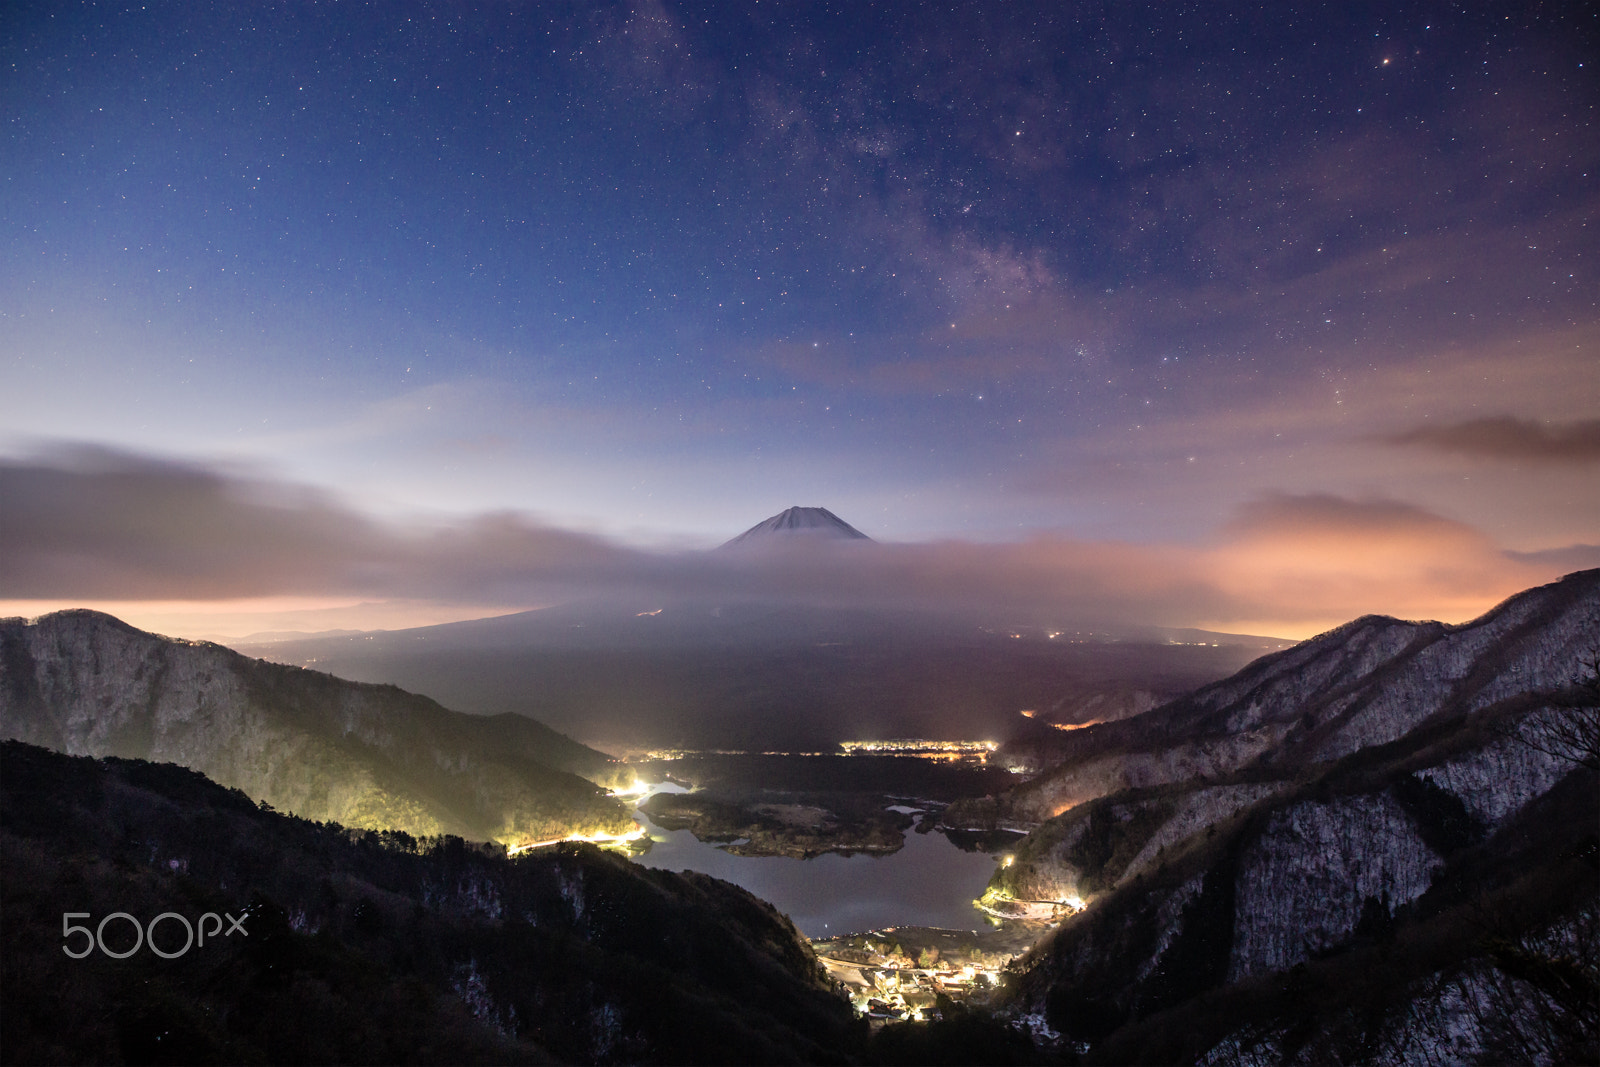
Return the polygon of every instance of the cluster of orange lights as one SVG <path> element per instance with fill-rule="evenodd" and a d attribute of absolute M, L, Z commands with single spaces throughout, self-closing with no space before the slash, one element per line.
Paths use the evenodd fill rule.
<path fill-rule="evenodd" d="M 1050 722 L 1046 724 L 1058 730 L 1073 731 L 1100 724 L 1106 720 L 1097 719 L 1079 723 L 1062 723 Z M 1022 709 L 1018 714 L 1031 719 L 1038 718 L 1039 712 L 1035 709 Z"/>
<path fill-rule="evenodd" d="M 876 741 L 851 741 L 839 742 L 846 755 L 859 755 L 866 754 L 904 756 L 943 762 L 952 762 L 970 760 L 984 764 L 989 754 L 998 748 L 998 743 L 990 741 L 939 741 L 917 738 L 904 738 Z"/>

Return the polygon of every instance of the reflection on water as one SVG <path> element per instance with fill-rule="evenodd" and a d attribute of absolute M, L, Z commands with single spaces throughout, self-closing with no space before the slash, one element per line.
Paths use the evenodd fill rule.
<path fill-rule="evenodd" d="M 738 884 L 788 914 L 804 936 L 815 938 L 893 926 L 915 925 L 956 929 L 977 929 L 982 919 L 971 902 L 982 894 L 996 866 L 993 856 L 961 851 L 939 833 L 919 834 L 907 831 L 905 847 L 889 856 L 828 854 L 804 861 L 787 857 L 740 857 L 699 841 L 688 830 L 662 830 L 642 810 L 635 814 L 647 828 L 653 844 L 649 852 L 635 859 L 641 865 L 657 869 L 698 871 Z"/>

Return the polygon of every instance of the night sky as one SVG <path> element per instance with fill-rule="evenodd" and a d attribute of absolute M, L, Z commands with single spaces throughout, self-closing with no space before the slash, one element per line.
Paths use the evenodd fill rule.
<path fill-rule="evenodd" d="M 984 601 L 1071 614 L 1300 636 L 1366 611 L 1463 620 L 1512 591 L 1600 561 L 1600 16 L 1580 4 L 1043 3 L 213 4 L 9 3 L 0 14 L 0 248 L 0 613 L 91 603 L 175 633 L 402 624 L 522 608 L 609 583 L 666 591 L 738 584 L 695 553 L 790 505 L 823 505 L 883 543 L 893 579 L 827 563 L 822 581 L 750 580 L 894 602 Z"/>

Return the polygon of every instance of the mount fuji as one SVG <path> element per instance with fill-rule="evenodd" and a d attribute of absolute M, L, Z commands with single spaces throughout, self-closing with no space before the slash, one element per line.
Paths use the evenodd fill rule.
<path fill-rule="evenodd" d="M 247 654 L 367 682 L 394 684 L 471 713 L 519 712 L 608 751 L 663 747 L 815 751 L 855 737 L 1007 738 L 1054 733 L 1047 721 L 1105 720 L 1148 708 L 1230 674 L 1279 641 L 1209 635 L 1204 642 L 1153 635 L 1111 642 L 1056 640 L 1059 634 L 969 612 L 814 605 L 797 596 L 617 594 L 497 617 L 405 630 L 235 644 Z M 707 554 L 738 566 L 793 549 L 877 549 L 875 541 L 824 507 L 790 507 Z"/>
<path fill-rule="evenodd" d="M 776 538 L 798 536 L 843 540 L 873 540 L 825 508 L 794 506 L 759 523 L 724 544 L 723 548 L 772 542 Z"/>

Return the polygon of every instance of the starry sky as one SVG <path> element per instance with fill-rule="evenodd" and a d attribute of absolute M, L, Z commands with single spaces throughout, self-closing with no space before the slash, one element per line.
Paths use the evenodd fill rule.
<path fill-rule="evenodd" d="M 921 602 L 988 600 L 1003 606 L 1301 637 L 1365 611 L 1463 620 L 1518 589 L 1600 561 L 1600 16 L 1576 4 L 1315 3 L 207 3 L 9 3 L 0 14 L 0 488 L 0 612 L 92 603 L 179 634 L 410 624 L 528 607 L 611 582 L 664 590 L 749 583 Z M 885 545 L 885 565 L 821 564 L 826 581 L 718 570 L 697 553 L 794 504 L 826 506 Z"/>

